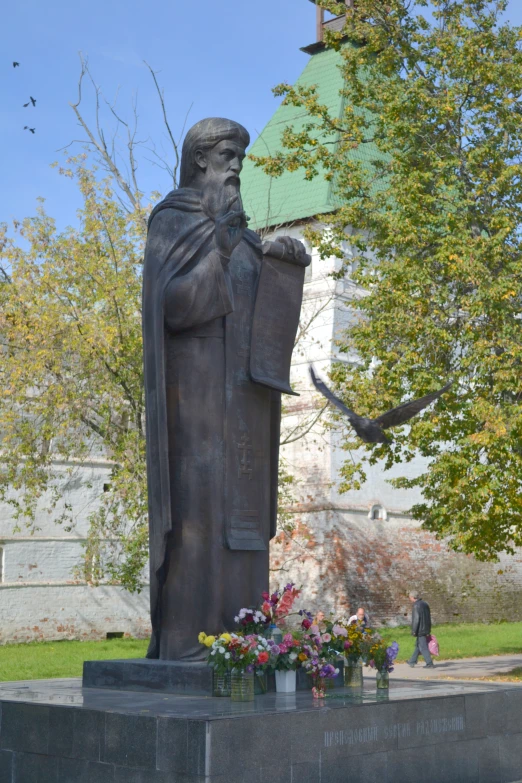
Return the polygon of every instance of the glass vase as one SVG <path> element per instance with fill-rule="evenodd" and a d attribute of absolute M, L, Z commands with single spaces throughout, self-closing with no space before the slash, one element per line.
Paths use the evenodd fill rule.
<path fill-rule="evenodd" d="M 231 697 L 231 685 L 230 672 L 228 671 L 224 673 L 219 673 L 213 670 L 212 675 L 212 691 L 214 697 Z"/>
<path fill-rule="evenodd" d="M 377 670 L 376 675 L 376 686 L 378 690 L 389 690 L 389 672 L 385 671 L 381 671 Z"/>
<path fill-rule="evenodd" d="M 268 693 L 268 676 L 266 672 L 262 671 L 255 671 L 254 676 L 254 691 L 255 695 L 262 695 Z"/>
<path fill-rule="evenodd" d="M 325 693 L 326 687 L 325 679 L 320 677 L 314 677 L 313 680 L 312 694 L 314 699 L 321 699 L 325 697 Z"/>
<path fill-rule="evenodd" d="M 249 702 L 254 700 L 254 672 L 236 671 L 232 671 L 231 676 L 231 700 L 235 702 Z"/>
<path fill-rule="evenodd" d="M 346 658 L 344 665 L 344 686 L 352 688 L 363 688 L 363 668 L 361 659 L 353 660 Z"/>

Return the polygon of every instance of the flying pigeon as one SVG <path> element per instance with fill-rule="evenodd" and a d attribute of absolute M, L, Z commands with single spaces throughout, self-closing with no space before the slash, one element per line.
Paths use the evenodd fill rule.
<path fill-rule="evenodd" d="M 19 67 L 20 65 L 20 63 L 15 61 L 13 63 L 13 68 Z"/>
<path fill-rule="evenodd" d="M 36 104 L 36 99 L 35 99 L 31 96 L 30 95 L 30 100 L 33 106 L 34 108 Z"/>
<path fill-rule="evenodd" d="M 358 415 L 352 411 L 338 398 L 332 392 L 316 375 L 311 364 L 310 366 L 310 375 L 315 388 L 346 415 L 357 435 L 366 443 L 391 443 L 390 439 L 386 436 L 383 430 L 403 424 L 412 418 L 430 404 L 436 400 L 452 386 L 451 381 L 441 389 L 426 395 L 418 399 L 406 402 L 374 419 L 369 419 Z"/>
<path fill-rule="evenodd" d="M 30 131 L 33 135 L 35 132 L 35 128 L 31 128 L 28 126 L 24 126 L 24 131 L 25 129 L 30 130 Z"/>
<path fill-rule="evenodd" d="M 30 104 L 30 102 L 28 102 L 24 104 L 23 105 L 24 108 L 29 106 Z"/>

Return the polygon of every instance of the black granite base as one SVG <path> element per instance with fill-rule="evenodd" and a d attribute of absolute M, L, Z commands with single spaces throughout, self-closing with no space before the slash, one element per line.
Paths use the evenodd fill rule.
<path fill-rule="evenodd" d="M 116 690 L 159 692 L 196 696 L 212 696 L 212 670 L 204 663 L 188 663 L 184 662 L 143 659 L 121 659 L 113 660 L 85 661 L 83 672 L 83 688 L 105 688 Z M 296 671 L 297 691 L 312 690 L 312 680 L 305 670 L 300 669 Z M 338 663 L 339 673 L 330 684 L 334 689 L 343 688 L 343 661 Z M 267 677 L 267 692 L 275 692 L 275 677 L 273 673 Z M 255 690 L 260 695 L 259 685 Z"/>
<path fill-rule="evenodd" d="M 0 783 L 511 783 L 522 779 L 522 687 L 477 683 L 392 681 L 388 698 L 377 699 L 374 678 L 365 678 L 365 690 L 356 696 L 342 689 L 317 702 L 308 691 L 289 695 L 271 694 L 257 697 L 253 703 L 235 704 L 229 699 L 207 698 L 125 691 L 82 689 L 80 680 L 57 680 L 0 684 Z"/>

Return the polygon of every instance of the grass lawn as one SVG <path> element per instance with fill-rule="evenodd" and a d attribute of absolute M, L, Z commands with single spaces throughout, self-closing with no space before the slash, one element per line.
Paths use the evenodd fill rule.
<path fill-rule="evenodd" d="M 8 681 L 38 679 L 78 677 L 82 675 L 83 664 L 84 660 L 127 658 L 144 658 L 149 640 L 142 640 L 121 638 L 104 641 L 74 641 L 38 642 L 0 646 L 0 681 Z"/>
<path fill-rule="evenodd" d="M 41 642 L 0 646 L 0 681 L 8 681 L 81 676 L 83 660 L 126 658 L 144 658 L 149 641 L 133 639 L 114 639 L 105 641 L 75 641 Z M 507 654 L 522 653 L 522 623 L 500 623 L 495 625 L 473 624 L 452 624 L 436 626 L 433 630 L 438 639 L 441 653 L 437 660 Z M 411 636 L 409 627 L 382 630 L 382 634 L 389 642 L 396 640 L 400 646 L 398 661 L 406 661 L 414 649 L 414 640 Z M 522 669 L 518 669 L 502 678 L 522 679 Z"/>
<path fill-rule="evenodd" d="M 432 630 L 439 642 L 440 654 L 436 660 L 454 659 L 518 653 L 522 653 L 522 622 L 516 623 L 502 623 L 489 625 L 481 624 L 450 624 L 434 626 Z M 411 636 L 409 627 L 400 627 L 395 629 L 380 630 L 383 636 L 387 641 L 397 640 L 400 647 L 398 662 L 406 661 L 412 654 L 415 644 L 415 639 Z"/>
<path fill-rule="evenodd" d="M 501 681 L 505 681 L 522 682 L 522 667 L 517 667 L 509 672 L 498 674 L 493 677 L 487 679 L 493 679 Z"/>

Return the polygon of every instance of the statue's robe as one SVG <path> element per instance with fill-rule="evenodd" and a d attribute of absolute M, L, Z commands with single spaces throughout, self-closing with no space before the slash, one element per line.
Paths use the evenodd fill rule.
<path fill-rule="evenodd" d="M 249 370 L 251 335 L 257 286 L 262 262 L 261 243 L 257 235 L 248 230 L 225 266 L 215 248 L 214 223 L 202 211 L 199 194 L 189 188 L 172 192 L 151 214 L 144 266 L 143 321 L 149 503 L 151 612 L 153 631 L 148 656 L 174 660 L 200 660 L 205 650 L 196 641 L 199 630 L 211 633 L 235 627 L 234 617 L 241 607 L 259 604 L 261 591 L 268 589 L 269 539 L 275 535 L 280 421 L 280 391 L 252 381 Z"/>

